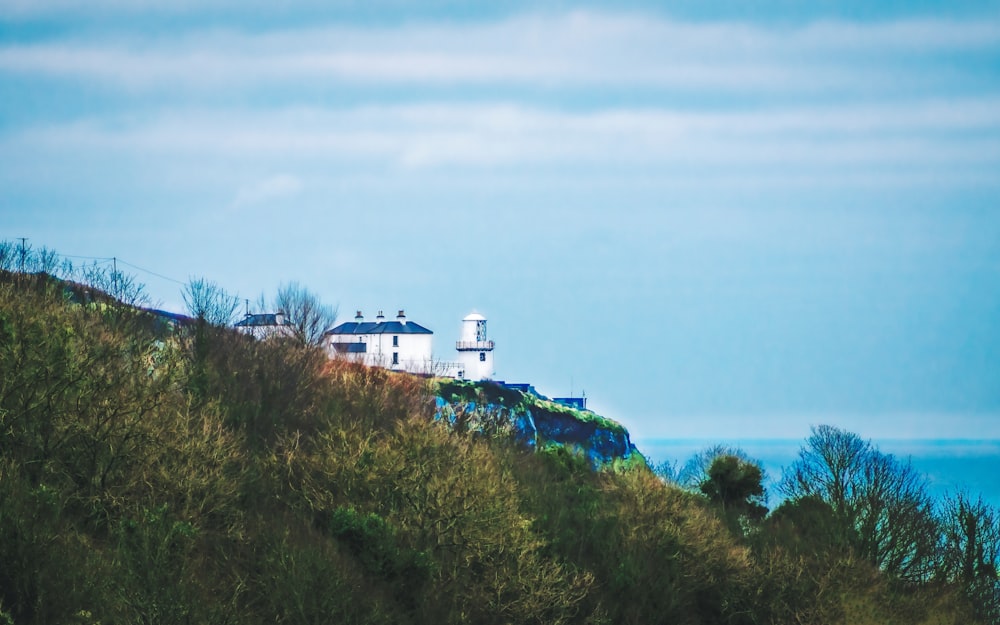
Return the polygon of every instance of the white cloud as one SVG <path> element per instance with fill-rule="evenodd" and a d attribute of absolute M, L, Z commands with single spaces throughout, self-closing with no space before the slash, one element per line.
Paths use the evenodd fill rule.
<path fill-rule="evenodd" d="M 0 46 L 0 76 L 69 78 L 68 92 L 97 80 L 111 104 L 103 114 L 62 116 L 70 121 L 23 123 L 0 130 L 0 148 L 8 154 L 160 155 L 185 163 L 253 163 L 252 171 L 320 171 L 332 165 L 355 172 L 510 169 L 532 173 L 562 169 L 679 176 L 845 180 L 869 176 L 907 182 L 927 175 L 995 179 L 1000 159 L 1000 76 L 983 71 L 984 63 L 1000 53 L 1000 21 L 915 20 L 880 23 L 821 22 L 799 26 L 766 26 L 732 23 L 687 23 L 647 16 L 576 12 L 551 16 L 526 15 L 489 23 L 409 23 L 392 27 L 329 27 L 251 32 L 194 30 L 167 37 L 75 38 Z M 238 204 L 273 191 L 268 186 L 243 189 Z M 921 61 L 942 51 L 932 64 Z"/>
<path fill-rule="evenodd" d="M 185 13 L 195 9 L 224 8 L 222 7 L 239 8 L 253 3 L 235 3 L 230 0 L 3 0 L 0 4 L 0 15 L 25 18 L 27 17 L 106 14 L 132 15 L 151 12 L 158 14 Z"/>
<path fill-rule="evenodd" d="M 275 200 L 293 197 L 299 193 L 303 187 L 302 181 L 297 177 L 287 174 L 276 174 L 246 185 L 239 189 L 232 203 L 232 209 L 240 210 L 267 204 Z"/>
<path fill-rule="evenodd" d="M 353 198 L 365 188 L 389 199 L 399 187 L 440 188 L 445 197 L 470 185 L 502 192 L 533 187 L 545 192 L 619 189 L 623 196 L 722 192 L 726 194 L 775 190 L 792 193 L 844 193 L 844 189 L 912 192 L 916 189 L 980 189 L 991 194 L 1000 189 L 1000 136 L 994 129 L 986 139 L 931 137 L 915 128 L 911 138 L 850 136 L 811 137 L 787 132 L 739 134 L 741 122 L 717 120 L 686 128 L 687 118 L 678 113 L 623 110 L 592 117 L 547 111 L 501 107 L 499 111 L 419 110 L 409 108 L 287 114 L 280 119 L 243 113 L 224 121 L 211 114 L 153 120 L 147 125 L 125 129 L 95 124 L 53 128 L 44 133 L 29 132 L 13 143 L 0 139 L 0 161 L 15 164 L 0 174 L 1 186 L 45 188 L 54 179 L 76 179 L 82 154 L 105 169 L 125 169 L 152 194 L 179 193 L 192 205 L 219 207 L 218 220 L 265 215 L 288 206 L 313 205 L 322 198 Z M 283 172 L 296 173 L 267 175 L 249 183 L 243 172 Z M 771 119 L 755 120 L 760 126 L 777 125 Z M 405 197 L 385 200 L 406 203 Z M 111 179 L 98 179 L 101 188 Z"/>
<path fill-rule="evenodd" d="M 698 168 L 703 176 L 741 168 L 753 176 L 777 171 L 789 176 L 819 168 L 832 178 L 865 167 L 923 175 L 923 169 L 987 168 L 1000 165 L 1000 97 L 912 102 L 904 108 L 886 105 L 821 106 L 726 112 L 695 112 L 657 108 L 572 112 L 510 104 L 441 104 L 364 107 L 336 110 L 295 108 L 278 111 L 191 111 L 157 116 L 141 123 L 106 119 L 24 130 L 0 143 L 26 155 L 47 149 L 53 153 L 144 154 L 196 161 L 209 158 L 228 162 L 293 162 L 345 167 L 470 169 L 504 167 L 529 169 L 571 167 Z M 241 191 L 240 204 L 299 191 L 301 182 L 284 174 L 255 184 Z"/>
<path fill-rule="evenodd" d="M 8 45 L 0 49 L 0 71 L 99 80 L 107 84 L 152 90 L 242 88 L 259 89 L 341 84 L 517 85 L 537 87 L 640 87 L 660 89 L 728 92 L 761 89 L 780 92 L 865 92 L 953 79 L 960 66 L 912 68 L 921 55 L 936 52 L 968 54 L 1000 50 L 1000 21 L 927 20 L 869 24 L 829 22 L 782 28 L 729 23 L 692 24 L 658 18 L 579 12 L 555 16 L 520 16 L 497 22 L 443 26 L 423 24 L 376 28 L 323 27 L 255 33 L 216 30 L 187 32 L 170 38 L 79 39 Z"/>

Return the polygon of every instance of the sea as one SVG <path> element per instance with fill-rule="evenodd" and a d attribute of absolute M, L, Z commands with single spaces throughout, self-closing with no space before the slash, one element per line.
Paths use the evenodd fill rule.
<path fill-rule="evenodd" d="M 872 443 L 883 453 L 892 454 L 898 461 L 907 462 L 927 479 L 930 493 L 938 499 L 962 490 L 974 499 L 980 496 L 995 509 L 1000 511 L 1000 439 L 981 440 L 955 439 L 873 439 Z M 805 441 L 800 439 L 684 439 L 651 438 L 632 441 L 652 466 L 665 462 L 674 463 L 679 470 L 694 455 L 715 445 L 723 445 L 740 449 L 750 457 L 759 461 L 765 470 L 769 504 L 773 507 L 780 503 L 781 497 L 775 487 L 785 469 L 795 461 Z"/>

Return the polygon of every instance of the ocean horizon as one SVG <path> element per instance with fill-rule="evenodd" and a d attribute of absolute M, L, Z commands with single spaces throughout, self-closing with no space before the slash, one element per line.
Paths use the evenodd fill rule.
<path fill-rule="evenodd" d="M 1000 511 L 1000 439 L 895 439 L 887 438 L 870 440 L 881 452 L 892 455 L 902 462 L 909 461 L 913 468 L 926 478 L 932 495 L 939 500 L 949 494 L 963 490 L 974 499 L 978 496 Z M 653 467 L 664 462 L 675 463 L 679 470 L 693 455 L 718 444 L 742 449 L 750 458 L 760 461 L 766 473 L 765 483 L 772 508 L 780 503 L 781 497 L 776 488 L 784 470 L 795 461 L 801 448 L 805 445 L 805 439 L 778 438 L 763 439 L 641 438 L 632 441 Z"/>

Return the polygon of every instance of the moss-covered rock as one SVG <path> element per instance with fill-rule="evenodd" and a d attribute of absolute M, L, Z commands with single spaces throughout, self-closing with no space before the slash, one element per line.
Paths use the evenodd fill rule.
<path fill-rule="evenodd" d="M 562 445 L 585 454 L 594 468 L 610 467 L 642 458 L 630 440 L 629 433 L 621 424 L 588 410 L 581 410 L 560 404 L 542 396 L 488 381 L 478 382 L 440 378 L 433 381 L 432 389 L 436 397 L 436 418 L 445 420 L 458 429 L 476 431 L 491 435 L 509 435 L 529 448 L 538 448 L 553 444 Z"/>

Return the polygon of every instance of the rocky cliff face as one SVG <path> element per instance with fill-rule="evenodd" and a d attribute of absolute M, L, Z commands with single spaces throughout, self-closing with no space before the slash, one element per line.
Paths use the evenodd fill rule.
<path fill-rule="evenodd" d="M 509 435 L 529 448 L 539 448 L 550 445 L 561 445 L 584 453 L 595 468 L 603 468 L 619 462 L 643 461 L 642 457 L 631 442 L 628 431 L 616 422 L 586 410 L 579 410 L 558 404 L 538 395 L 509 388 L 490 382 L 469 382 L 453 380 L 439 380 L 436 391 L 436 417 L 448 422 L 457 429 L 495 435 Z"/>

